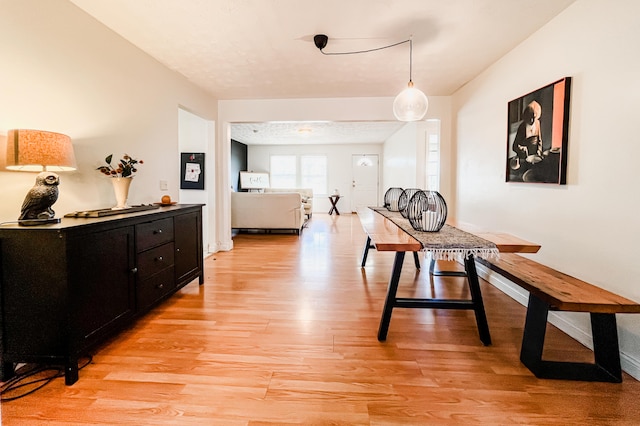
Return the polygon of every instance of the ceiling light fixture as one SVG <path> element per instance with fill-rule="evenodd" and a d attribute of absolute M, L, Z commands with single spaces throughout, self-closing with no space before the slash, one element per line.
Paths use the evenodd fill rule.
<path fill-rule="evenodd" d="M 410 46 L 410 57 L 409 78 L 408 87 L 396 96 L 393 105 L 393 111 L 396 118 L 400 121 L 417 121 L 422 119 L 426 114 L 428 107 L 428 98 L 424 93 L 415 87 L 412 78 L 412 38 L 386 46 L 365 50 L 342 52 L 323 52 L 328 42 L 328 36 L 321 34 L 314 35 L 314 45 L 325 55 L 341 55 L 366 53 L 389 48 L 397 46 L 408 42 Z"/>

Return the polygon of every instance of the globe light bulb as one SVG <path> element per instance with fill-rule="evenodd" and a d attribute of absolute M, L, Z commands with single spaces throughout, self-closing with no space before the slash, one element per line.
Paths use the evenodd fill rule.
<path fill-rule="evenodd" d="M 413 82 L 409 81 L 408 87 L 398 94 L 393 103 L 393 113 L 398 120 L 407 122 L 420 120 L 425 116 L 428 109 L 428 98 L 423 92 L 413 86 Z"/>

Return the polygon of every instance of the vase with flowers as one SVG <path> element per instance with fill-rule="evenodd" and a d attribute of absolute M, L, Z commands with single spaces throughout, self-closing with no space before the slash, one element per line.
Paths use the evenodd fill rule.
<path fill-rule="evenodd" d="M 105 158 L 105 164 L 97 168 L 97 170 L 111 178 L 116 198 L 116 206 L 111 209 L 115 210 L 128 208 L 127 201 L 130 185 L 134 176 L 137 171 L 137 165 L 145 163 L 141 160 L 138 160 L 125 153 L 116 165 L 112 165 L 113 155 L 112 153 Z"/>

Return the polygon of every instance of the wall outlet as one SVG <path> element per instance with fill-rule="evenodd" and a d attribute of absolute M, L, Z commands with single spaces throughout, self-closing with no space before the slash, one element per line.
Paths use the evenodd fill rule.
<path fill-rule="evenodd" d="M 168 188 L 168 184 L 166 180 L 160 180 L 159 184 L 160 188 L 160 190 L 167 190 Z"/>

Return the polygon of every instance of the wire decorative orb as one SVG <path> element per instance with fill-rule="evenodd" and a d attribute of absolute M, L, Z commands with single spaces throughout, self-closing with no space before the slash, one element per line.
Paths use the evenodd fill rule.
<path fill-rule="evenodd" d="M 419 191 L 412 196 L 407 207 L 407 217 L 413 228 L 418 231 L 431 232 L 437 232 L 441 230 L 445 223 L 447 216 L 447 206 L 445 200 L 439 192 L 435 191 Z"/>
<path fill-rule="evenodd" d="M 399 199 L 403 191 L 403 188 L 395 187 L 390 187 L 386 192 L 384 196 L 384 207 L 391 211 L 399 211 Z"/>
<path fill-rule="evenodd" d="M 398 208 L 403 217 L 407 219 L 407 212 L 406 210 L 408 206 L 409 202 L 413 195 L 421 190 L 417 188 L 406 188 L 402 193 L 399 198 L 398 204 Z"/>

